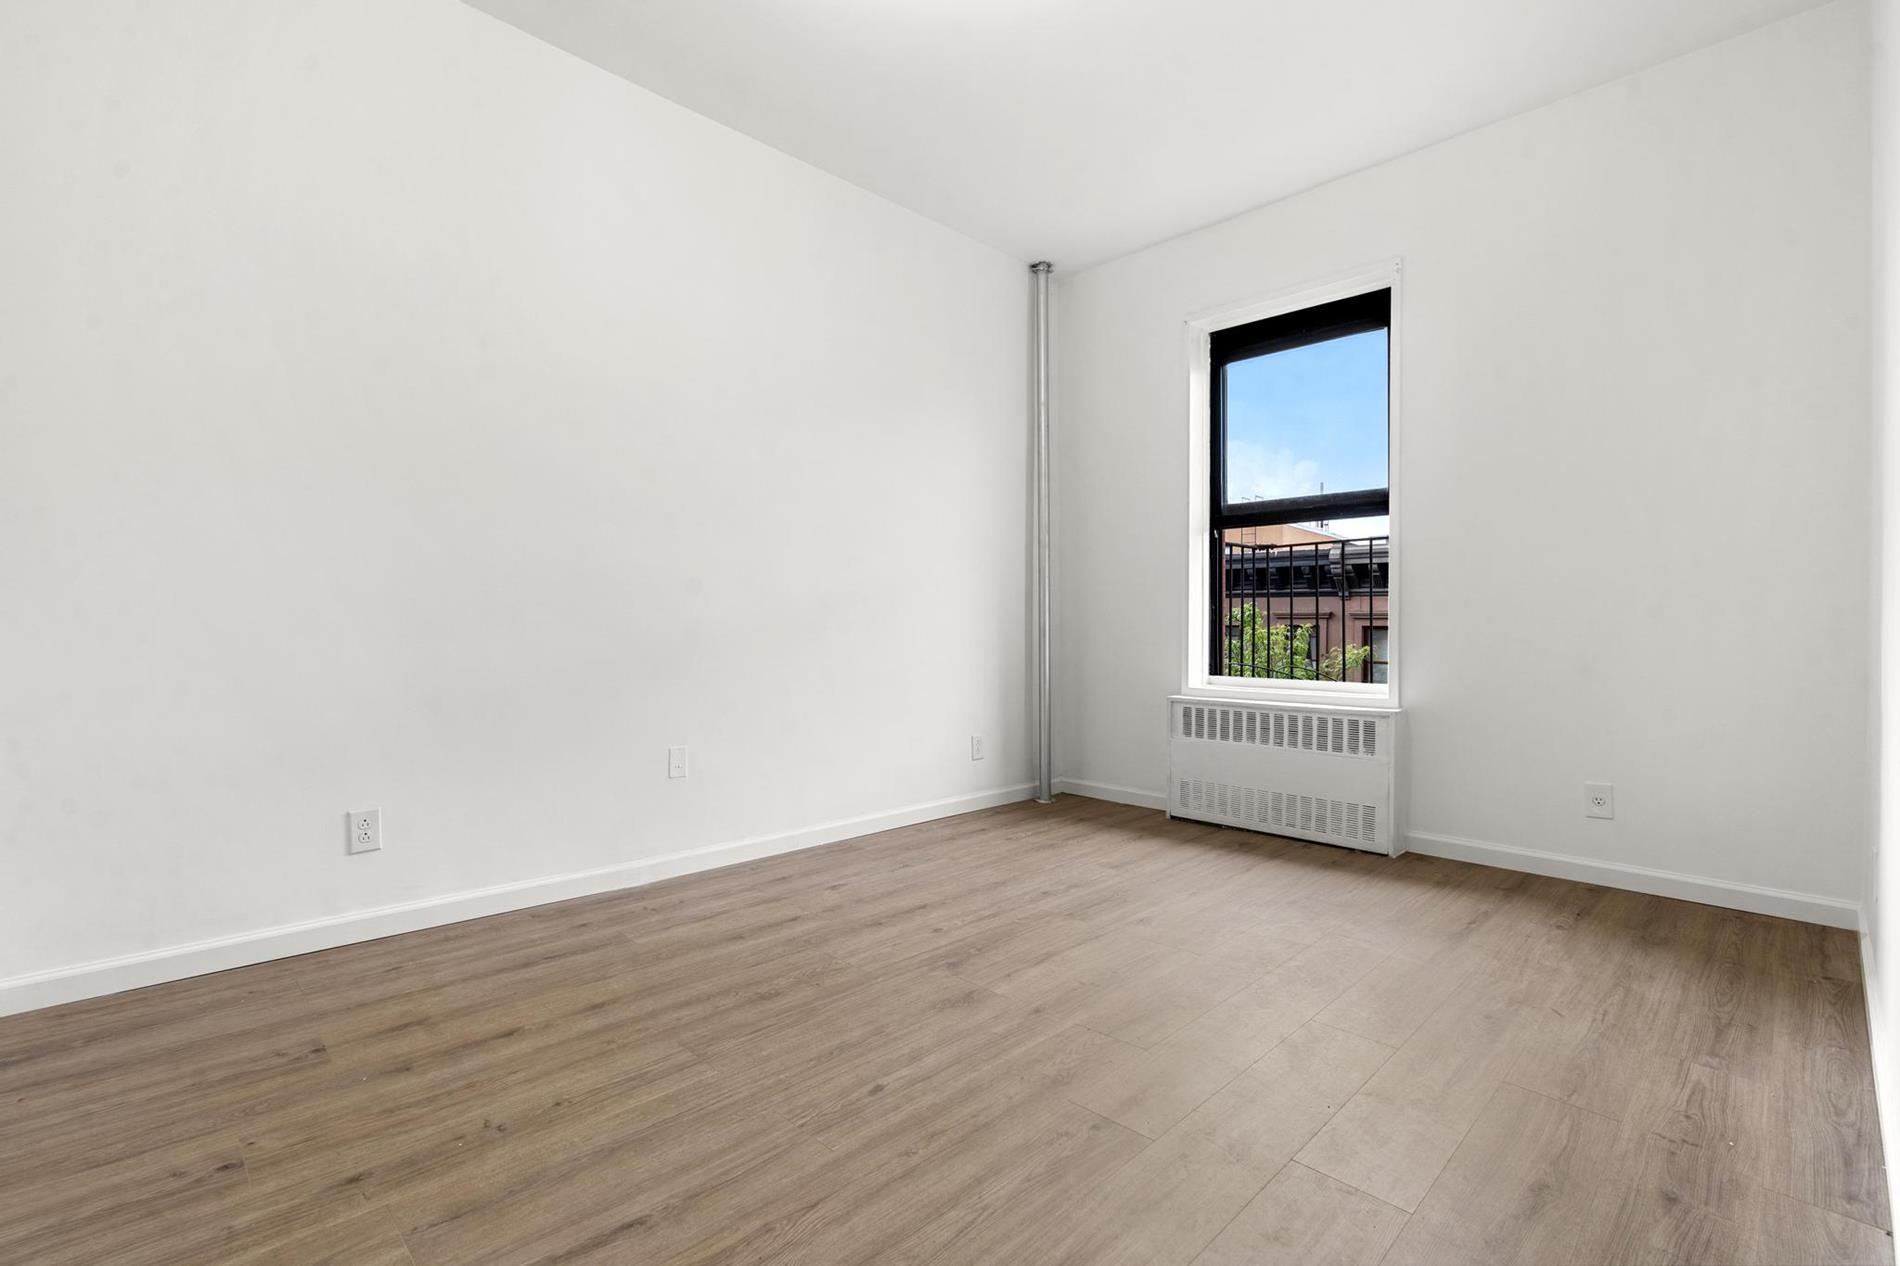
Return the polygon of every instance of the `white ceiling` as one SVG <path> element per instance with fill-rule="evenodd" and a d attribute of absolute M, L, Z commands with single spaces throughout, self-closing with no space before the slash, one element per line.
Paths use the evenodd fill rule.
<path fill-rule="evenodd" d="M 1800 11 L 1817 0 L 468 0 L 477 7 L 680 104 L 1025 260 L 1048 257 L 1068 271 L 1183 232 Z"/>

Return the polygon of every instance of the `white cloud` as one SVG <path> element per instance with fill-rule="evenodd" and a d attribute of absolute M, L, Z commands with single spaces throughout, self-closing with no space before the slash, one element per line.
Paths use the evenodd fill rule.
<path fill-rule="evenodd" d="M 1389 535 L 1390 530 L 1390 519 L 1386 516 L 1331 520 L 1326 523 L 1324 530 L 1342 538 L 1351 539 Z"/>
<path fill-rule="evenodd" d="M 1270 449 L 1256 442 L 1229 439 L 1227 476 L 1230 501 L 1268 500 L 1292 496 L 1317 494 L 1322 491 L 1317 463 L 1309 459 L 1296 459 L 1290 449 Z M 1383 516 L 1330 521 L 1323 529 L 1345 538 L 1387 535 L 1390 520 Z M 1319 523 L 1301 525 L 1317 528 Z"/>
<path fill-rule="evenodd" d="M 1260 443 L 1230 438 L 1227 447 L 1227 481 L 1230 500 L 1247 501 L 1316 494 L 1320 491 L 1318 465 L 1311 459 L 1296 459 L 1289 449 L 1270 450 Z"/>

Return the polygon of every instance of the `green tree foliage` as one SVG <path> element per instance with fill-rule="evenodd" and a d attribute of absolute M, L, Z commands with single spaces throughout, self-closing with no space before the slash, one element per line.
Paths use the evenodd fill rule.
<path fill-rule="evenodd" d="M 1315 630 L 1312 624 L 1263 624 L 1259 608 L 1248 603 L 1229 621 L 1226 648 L 1226 676 L 1334 681 L 1357 680 L 1372 651 L 1368 646 L 1335 647 L 1316 657 L 1311 654 Z"/>

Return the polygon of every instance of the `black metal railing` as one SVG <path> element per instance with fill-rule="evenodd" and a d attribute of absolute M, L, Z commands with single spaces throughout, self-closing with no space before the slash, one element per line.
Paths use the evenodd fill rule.
<path fill-rule="evenodd" d="M 1254 530 L 1236 529 L 1224 533 L 1220 545 L 1221 572 L 1217 608 L 1225 633 L 1216 647 L 1216 676 L 1373 682 L 1385 681 L 1390 571 L 1388 536 L 1281 544 L 1248 541 Z"/>

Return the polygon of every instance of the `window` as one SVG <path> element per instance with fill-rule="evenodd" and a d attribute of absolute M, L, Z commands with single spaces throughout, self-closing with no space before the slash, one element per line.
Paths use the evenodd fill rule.
<path fill-rule="evenodd" d="M 1389 663 L 1387 648 L 1387 629 L 1382 624 L 1368 627 L 1365 645 L 1370 649 L 1366 667 L 1368 680 L 1378 683 L 1386 683 Z"/>
<path fill-rule="evenodd" d="M 1387 631 L 1390 578 L 1389 378 L 1391 290 L 1381 289 L 1213 332 L 1210 338 L 1209 676 L 1384 683 L 1388 673 Z"/>

